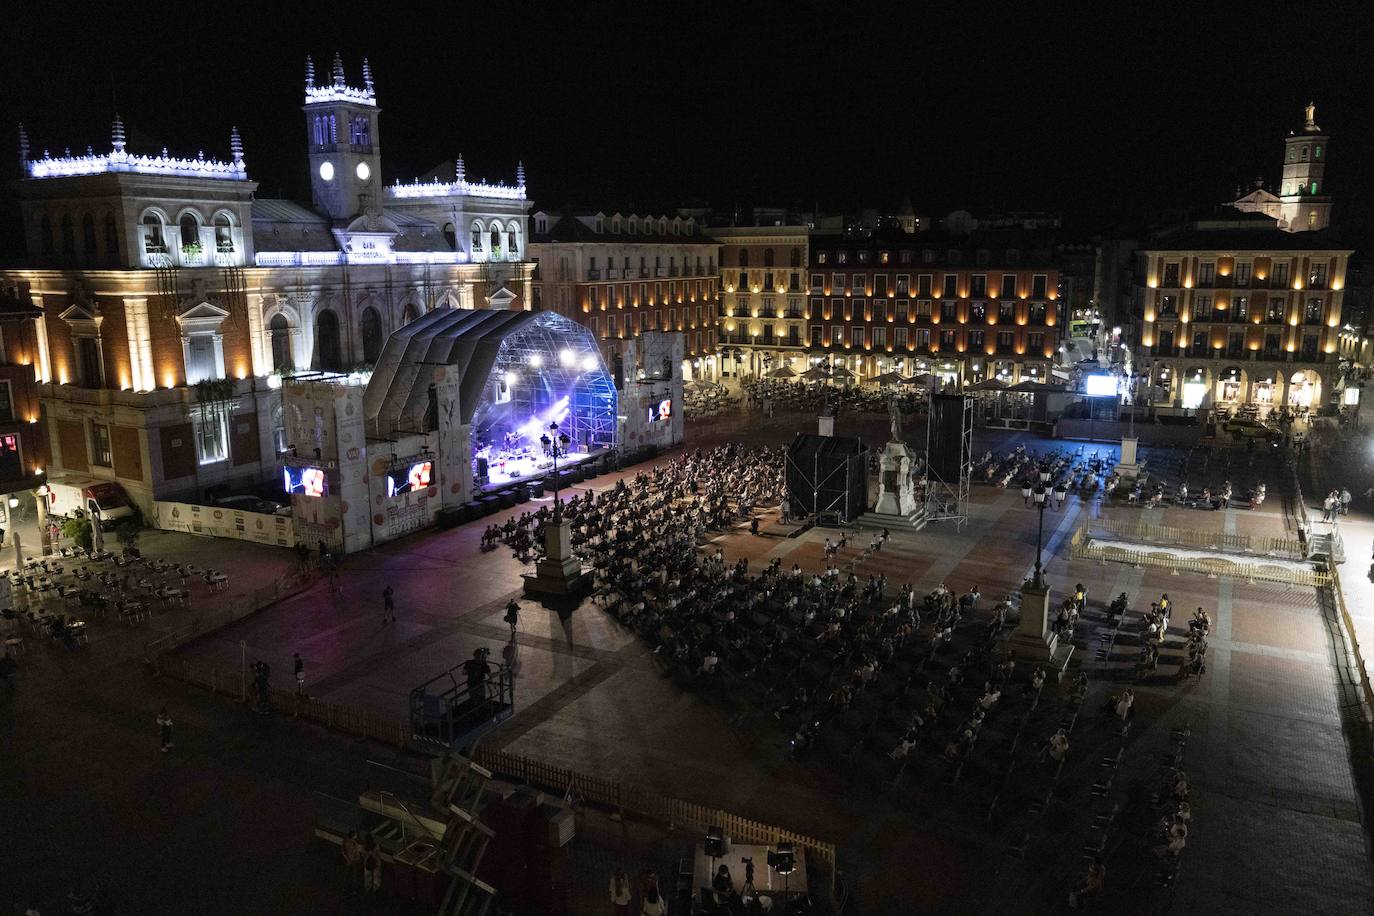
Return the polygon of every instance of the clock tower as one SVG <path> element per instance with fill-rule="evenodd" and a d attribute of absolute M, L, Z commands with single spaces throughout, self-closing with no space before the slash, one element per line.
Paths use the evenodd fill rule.
<path fill-rule="evenodd" d="M 363 60 L 363 86 L 347 86 L 341 57 L 335 53 L 329 81 L 317 83 L 313 60 L 307 56 L 304 112 L 306 119 L 313 202 L 318 210 L 335 220 L 349 219 L 360 214 L 381 212 L 382 200 L 378 114 L 371 71 L 367 59 Z"/>

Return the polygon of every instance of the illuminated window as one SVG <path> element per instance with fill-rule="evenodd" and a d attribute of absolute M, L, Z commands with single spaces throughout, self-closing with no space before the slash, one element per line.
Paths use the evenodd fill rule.
<path fill-rule="evenodd" d="M 193 417 L 198 463 L 202 465 L 223 461 L 228 457 L 227 442 L 227 430 L 228 412 L 222 409 L 198 408 L 193 412 Z"/>
<path fill-rule="evenodd" d="M 112 466 L 112 455 L 110 429 L 107 423 L 91 420 L 90 426 L 92 449 L 92 464 L 102 467 L 108 468 Z"/>
<path fill-rule="evenodd" d="M 1307 224 L 1309 229 L 1315 228 L 1316 218 L 1317 220 L 1317 215 L 1315 211 L 1308 212 Z"/>
<path fill-rule="evenodd" d="M 232 233 L 232 225 L 228 215 L 219 212 L 214 219 L 214 227 L 216 251 L 222 253 L 232 253 L 234 249 L 234 243 Z"/>

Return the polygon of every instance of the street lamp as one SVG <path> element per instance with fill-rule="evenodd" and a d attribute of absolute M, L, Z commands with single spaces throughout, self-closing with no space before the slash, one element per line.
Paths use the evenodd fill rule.
<path fill-rule="evenodd" d="M 561 454 L 565 454 L 567 447 L 571 441 L 569 437 L 560 431 L 557 421 L 550 423 L 548 429 L 551 435 L 551 450 L 553 459 L 554 495 L 555 502 L 553 520 L 555 524 L 561 522 L 561 502 L 559 498 L 559 486 L 560 480 L 558 470 L 558 459 Z"/>
<path fill-rule="evenodd" d="M 1045 483 L 1048 479 L 1048 472 L 1041 470 L 1040 475 L 1040 483 L 1033 491 L 1034 502 L 1038 510 L 1037 549 L 1037 554 L 1034 568 L 1033 585 L 1038 589 L 1045 589 L 1042 565 L 1043 522 L 1047 493 Z"/>

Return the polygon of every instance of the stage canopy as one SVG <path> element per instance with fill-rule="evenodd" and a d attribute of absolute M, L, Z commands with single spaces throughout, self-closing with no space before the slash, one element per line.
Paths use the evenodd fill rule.
<path fill-rule="evenodd" d="M 437 309 L 398 329 L 390 336 L 378 360 L 363 401 L 370 434 L 390 429 L 426 429 L 450 419 L 429 417 L 429 387 L 437 367 L 460 373 L 460 417 L 452 419 L 471 425 L 472 449 L 495 464 L 499 453 L 541 452 L 540 437 L 554 421 L 572 440 L 569 452 L 587 454 L 614 446 L 616 433 L 616 391 L 590 330 L 556 313 L 496 310 Z"/>

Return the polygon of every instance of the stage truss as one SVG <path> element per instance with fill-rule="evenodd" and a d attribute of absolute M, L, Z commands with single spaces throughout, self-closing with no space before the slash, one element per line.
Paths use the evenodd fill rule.
<path fill-rule="evenodd" d="M 588 453 L 615 447 L 617 394 L 591 330 L 553 312 L 542 312 L 529 325 L 502 341 L 473 421 L 475 451 L 481 442 L 498 445 L 506 432 L 519 432 L 522 445 L 531 448 L 554 420 L 574 442 L 569 450 Z"/>
<path fill-rule="evenodd" d="M 968 519 L 968 504 L 972 473 L 972 445 L 974 398 L 963 395 L 959 440 L 960 454 L 957 479 L 948 481 L 940 478 L 931 468 L 932 431 L 935 427 L 934 390 L 933 385 L 928 397 L 926 440 L 926 482 L 924 508 L 924 519 L 929 522 L 953 521 L 957 531 Z"/>

